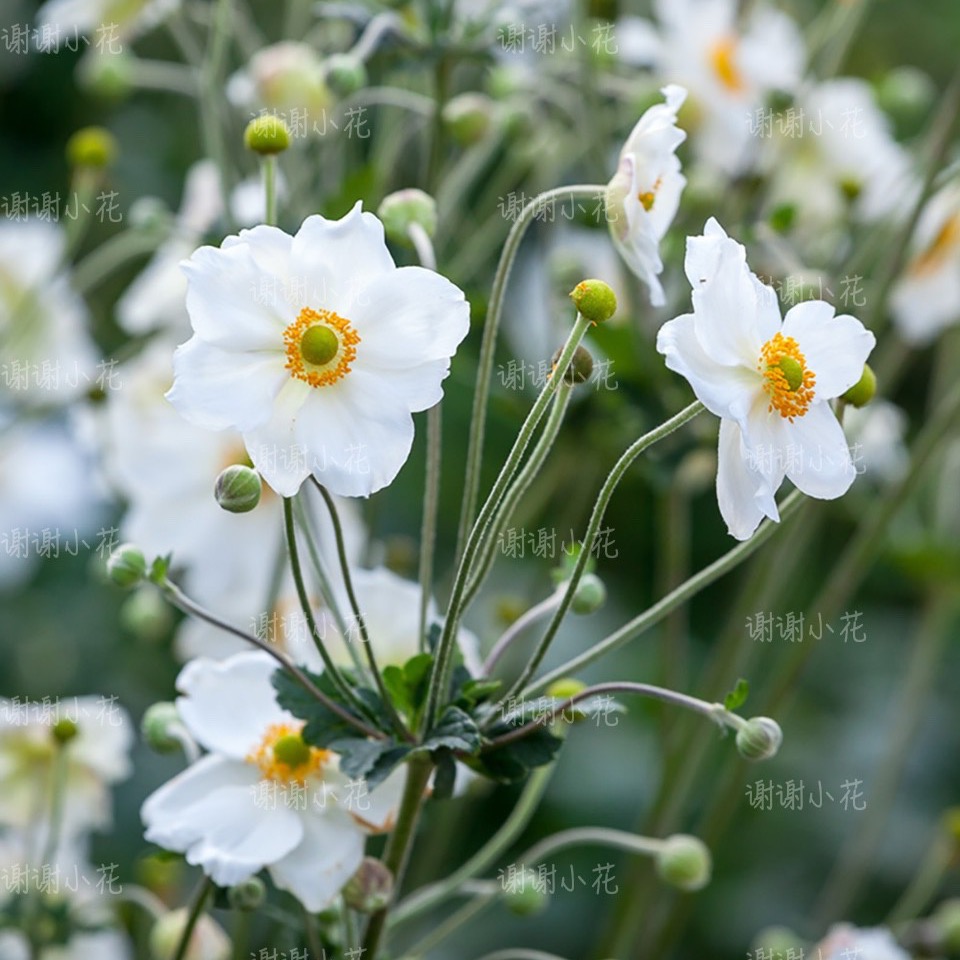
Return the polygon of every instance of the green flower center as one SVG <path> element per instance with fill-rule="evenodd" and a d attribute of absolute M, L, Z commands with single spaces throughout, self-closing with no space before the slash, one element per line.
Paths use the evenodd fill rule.
<path fill-rule="evenodd" d="M 296 769 L 308 763 L 311 758 L 311 751 L 309 746 L 305 744 L 300 733 L 283 735 L 275 741 L 272 747 L 274 757 L 276 761 L 292 769 Z"/>
<path fill-rule="evenodd" d="M 338 351 L 339 343 L 337 336 L 330 328 L 324 325 L 316 325 L 307 329 L 301 337 L 300 346 L 301 355 L 308 363 L 318 366 L 324 365 L 331 361 Z"/>
<path fill-rule="evenodd" d="M 782 356 L 777 365 L 784 375 L 790 391 L 797 391 L 803 382 L 804 367 L 798 360 L 790 356 Z"/>

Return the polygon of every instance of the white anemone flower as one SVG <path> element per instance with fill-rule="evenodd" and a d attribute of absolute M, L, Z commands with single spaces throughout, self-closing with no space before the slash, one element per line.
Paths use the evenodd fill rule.
<path fill-rule="evenodd" d="M 133 38 L 161 22 L 180 6 L 180 0 L 49 0 L 39 10 L 37 16 L 37 26 L 52 31 L 63 42 L 72 40 L 74 30 L 85 35 L 99 30 L 108 31 L 116 40 Z"/>
<path fill-rule="evenodd" d="M 844 428 L 850 440 L 853 459 L 859 473 L 879 484 L 892 484 L 901 479 L 907 471 L 910 461 L 909 452 L 904 441 L 909 423 L 908 416 L 902 408 L 888 401 L 876 398 L 862 408 L 850 407 L 845 411 Z"/>
<path fill-rule="evenodd" d="M 0 221 L 0 399 L 19 404 L 48 404 L 73 398 L 94 386 L 98 353 L 87 331 L 88 315 L 84 302 L 71 288 L 68 275 L 62 268 L 65 251 L 65 234 L 59 226 L 42 220 Z"/>
<path fill-rule="evenodd" d="M 875 337 L 850 315 L 836 316 L 832 304 L 812 299 L 793 306 L 782 319 L 775 293 L 747 268 L 745 248 L 727 235 L 715 219 L 710 218 L 701 237 L 688 237 L 685 270 L 692 289 L 693 312 L 668 321 L 658 334 L 657 347 L 669 368 L 687 378 L 700 402 L 721 419 L 718 458 L 717 492 L 720 510 L 731 535 L 740 540 L 750 537 L 764 516 L 779 521 L 775 495 L 785 476 L 808 496 L 831 500 L 844 494 L 857 475 L 844 433 L 828 401 L 841 395 L 860 379 L 866 359 L 875 344 Z"/>
<path fill-rule="evenodd" d="M 912 241 L 911 258 L 891 290 L 890 309 L 898 330 L 905 341 L 916 346 L 923 346 L 933 341 L 943 329 L 960 321 L 960 184 L 955 182 L 940 190 L 930 199 L 923 210 Z"/>
<path fill-rule="evenodd" d="M 111 822 L 110 786 L 130 776 L 131 767 L 128 755 L 134 739 L 130 717 L 112 698 L 87 696 L 57 702 L 0 700 L 0 823 L 36 834 L 43 834 L 49 821 L 53 785 L 57 777 L 62 775 L 63 804 L 60 825 L 63 836 L 72 837 L 85 830 L 107 828 Z"/>
<path fill-rule="evenodd" d="M 175 383 L 167 397 L 186 419 L 209 430 L 237 429 L 242 435 L 251 461 L 275 492 L 291 497 L 310 474 L 332 492 L 345 496 L 367 496 L 392 482 L 409 455 L 414 433 L 412 414 L 439 403 L 453 353 L 469 330 L 469 308 L 461 291 L 444 277 L 418 266 L 397 268 L 386 246 L 382 223 L 358 204 L 342 219 L 334 222 L 317 215 L 308 217 L 293 238 L 277 228 L 262 225 L 225 239 L 220 248 L 202 247 L 183 265 L 188 279 L 187 305 L 195 335 L 174 356 Z"/>
<path fill-rule="evenodd" d="M 361 863 L 367 833 L 391 829 L 405 774 L 399 770 L 372 791 L 340 772 L 337 754 L 305 745 L 301 735 L 303 723 L 277 705 L 271 678 L 278 664 L 263 651 L 244 652 L 219 663 L 201 658 L 188 664 L 178 677 L 178 710 L 191 735 L 209 752 L 147 798 L 141 810 L 147 840 L 185 854 L 188 863 L 199 866 L 220 886 L 232 886 L 266 868 L 276 886 L 292 893 L 311 913 L 327 907 Z"/>
<path fill-rule="evenodd" d="M 639 120 L 621 150 L 617 171 L 607 186 L 606 213 L 614 243 L 632 272 L 648 286 L 652 305 L 660 307 L 666 300 L 658 277 L 663 268 L 658 246 L 674 218 L 686 180 L 680 171 L 680 163 L 674 151 L 686 138 L 685 132 L 676 126 L 677 114 L 686 96 L 686 90 L 676 85 L 663 87 L 665 103 L 652 105 Z"/>
<path fill-rule="evenodd" d="M 655 0 L 654 7 L 660 26 L 657 36 L 644 35 L 635 22 L 631 26 L 629 46 L 652 66 L 657 76 L 668 82 L 680 84 L 689 91 L 693 116 L 692 141 L 697 157 L 707 165 L 732 176 L 749 170 L 756 160 L 758 147 L 749 120 L 764 106 L 769 93 L 779 90 L 793 91 L 800 81 L 806 56 L 803 41 L 795 23 L 784 14 L 763 5 L 754 5 L 744 23 L 738 23 L 738 0 Z"/>
<path fill-rule="evenodd" d="M 817 956 L 825 960 L 844 960 L 849 957 L 863 958 L 861 960 L 911 960 L 910 955 L 899 946 L 889 929 L 884 927 L 860 928 L 844 923 L 833 926 L 827 936 L 817 947 Z"/>

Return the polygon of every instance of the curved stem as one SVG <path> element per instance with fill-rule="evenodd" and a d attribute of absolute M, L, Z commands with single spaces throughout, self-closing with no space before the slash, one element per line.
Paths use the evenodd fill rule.
<path fill-rule="evenodd" d="M 196 603 L 181 592 L 177 586 L 167 579 L 158 586 L 170 602 L 183 612 L 196 617 L 231 634 L 260 649 L 272 657 L 297 680 L 301 687 L 328 709 L 353 726 L 366 736 L 383 739 L 383 733 L 368 726 L 321 691 L 300 668 L 286 657 L 281 651 L 262 639 L 222 620 Z"/>
<path fill-rule="evenodd" d="M 497 641 L 481 668 L 481 675 L 489 676 L 499 661 L 513 643 L 533 624 L 554 610 L 561 600 L 564 588 L 560 587 L 539 603 L 531 607 L 513 622 Z"/>
<path fill-rule="evenodd" d="M 75 291 L 82 294 L 86 293 L 109 276 L 117 269 L 132 259 L 154 253 L 163 240 L 161 236 L 130 231 L 124 231 L 111 237 L 78 262 L 72 273 L 72 285 Z"/>
<path fill-rule="evenodd" d="M 194 893 L 189 913 L 176 950 L 173 955 L 173 960 L 184 960 L 194 930 L 199 919 L 202 914 L 204 905 L 214 886 L 213 881 L 208 877 L 204 876 Z"/>
<path fill-rule="evenodd" d="M 515 696 L 531 678 L 542 661 L 573 599 L 592 552 L 592 547 L 601 525 L 606 508 L 617 486 L 631 464 L 644 450 L 673 432 L 703 411 L 705 406 L 699 401 L 694 401 L 683 410 L 637 440 L 625 451 L 610 472 L 601 489 L 594 506 L 572 575 L 566 585 L 566 590 L 545 632 L 527 665 L 504 699 Z"/>
<path fill-rule="evenodd" d="M 596 197 L 605 193 L 605 185 L 575 185 L 554 189 L 542 193 L 525 206 L 512 226 L 504 245 L 493 283 L 482 339 L 469 435 L 463 501 L 459 524 L 457 555 L 462 555 L 473 520 L 479 488 L 487 404 L 494 358 L 494 351 L 502 313 L 507 283 L 522 239 L 533 220 L 559 198 Z"/>

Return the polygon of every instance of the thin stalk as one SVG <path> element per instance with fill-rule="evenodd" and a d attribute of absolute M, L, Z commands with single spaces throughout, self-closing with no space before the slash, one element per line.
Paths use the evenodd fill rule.
<path fill-rule="evenodd" d="M 75 291 L 82 294 L 87 293 L 121 267 L 132 259 L 154 253 L 164 238 L 153 234 L 146 234 L 135 231 L 124 231 L 111 237 L 78 262 L 72 273 L 72 285 Z"/>
<path fill-rule="evenodd" d="M 463 925 L 476 917 L 484 910 L 496 901 L 501 891 L 499 887 L 495 890 L 479 893 L 453 913 L 430 930 L 428 934 L 404 951 L 404 956 L 421 958 L 426 956 L 432 950 Z"/>
<path fill-rule="evenodd" d="M 511 228 L 503 248 L 494 279 L 483 332 L 469 433 L 463 501 L 458 532 L 457 557 L 462 556 L 473 521 L 478 497 L 487 407 L 496 341 L 502 314 L 507 283 L 522 239 L 533 220 L 556 200 L 562 197 L 595 197 L 604 193 L 606 187 L 595 185 L 576 185 L 545 191 L 525 206 Z"/>
<path fill-rule="evenodd" d="M 213 881 L 205 875 L 198 885 L 193 895 L 192 901 L 185 925 L 178 945 L 171 960 L 183 960 L 186 955 L 193 932 L 199 919 L 202 914 L 205 903 L 212 891 L 214 886 Z"/>
<path fill-rule="evenodd" d="M 621 456 L 608 475 L 595 502 L 572 574 L 566 585 L 566 590 L 545 632 L 527 665 L 504 699 L 517 695 L 533 676 L 547 652 L 573 599 L 592 552 L 592 546 L 600 528 L 606 508 L 617 486 L 631 464 L 646 449 L 675 431 L 703 411 L 705 406 L 699 401 L 694 401 L 683 410 L 635 441 Z"/>
<path fill-rule="evenodd" d="M 224 219 L 229 229 L 233 226 L 230 205 L 230 179 L 228 175 L 227 154 L 220 114 L 220 105 L 223 99 L 224 77 L 232 18 L 233 0 L 217 0 L 207 48 L 202 67 L 200 104 L 201 134 L 205 152 L 216 164 Z"/>
<path fill-rule="evenodd" d="M 262 165 L 265 199 L 265 224 L 274 226 L 277 224 L 277 201 L 276 178 L 276 158 L 273 154 L 263 157 Z"/>
<path fill-rule="evenodd" d="M 497 641 L 482 666 L 481 671 L 481 676 L 490 676 L 501 658 L 515 641 L 532 625 L 553 611 L 559 603 L 563 595 L 563 589 L 559 588 L 539 603 L 531 607 L 511 624 Z"/>

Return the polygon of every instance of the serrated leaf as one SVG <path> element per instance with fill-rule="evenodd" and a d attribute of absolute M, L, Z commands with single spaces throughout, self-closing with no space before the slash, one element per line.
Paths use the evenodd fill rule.
<path fill-rule="evenodd" d="M 447 799 L 453 795 L 456 777 L 456 762 L 451 752 L 444 747 L 435 752 L 433 756 L 436 766 L 433 781 L 432 795 L 434 799 Z"/>
<path fill-rule="evenodd" d="M 747 680 L 743 678 L 739 678 L 731 691 L 727 693 L 724 699 L 724 706 L 729 711 L 734 711 L 741 707 L 747 700 L 749 693 L 749 684 Z"/>
<path fill-rule="evenodd" d="M 546 726 L 540 726 L 522 738 L 506 744 L 498 748 L 483 752 L 474 767 L 486 775 L 501 782 L 513 782 L 524 779 L 530 769 L 552 762 L 563 743 L 563 739 L 552 734 Z"/>
<path fill-rule="evenodd" d="M 278 669 L 272 675 L 271 682 L 277 694 L 277 704 L 306 723 L 301 734 L 306 744 L 326 749 L 335 739 L 352 736 L 356 731 L 355 727 L 319 701 L 285 670 Z M 334 701 L 338 701 L 338 693 L 326 676 L 303 671 L 313 684 Z"/>
<path fill-rule="evenodd" d="M 362 738 L 348 737 L 331 742 L 328 746 L 340 756 L 340 770 L 351 779 L 365 779 L 368 790 L 372 790 L 387 777 L 410 752 L 410 747 L 391 740 L 367 740 Z"/>
<path fill-rule="evenodd" d="M 460 689 L 458 699 L 466 702 L 472 706 L 487 700 L 502 687 L 504 681 L 485 679 L 470 679 Z"/>
<path fill-rule="evenodd" d="M 426 735 L 422 746 L 424 750 L 434 751 L 440 748 L 445 748 L 470 754 L 476 753 L 480 748 L 482 741 L 482 736 L 473 718 L 456 706 L 450 705 L 445 709 L 438 722 Z"/>

